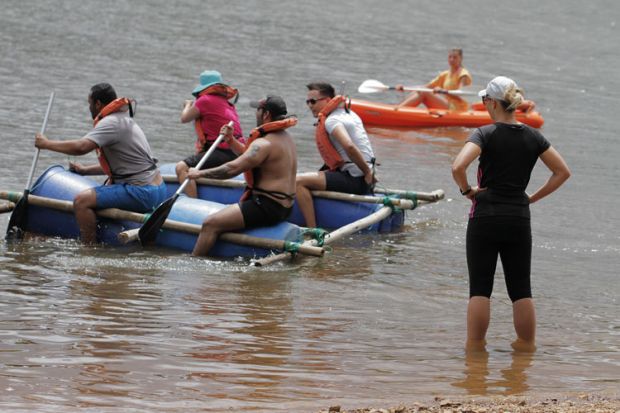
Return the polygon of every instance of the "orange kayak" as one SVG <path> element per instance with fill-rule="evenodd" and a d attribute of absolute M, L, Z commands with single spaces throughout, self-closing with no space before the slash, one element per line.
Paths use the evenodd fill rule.
<path fill-rule="evenodd" d="M 404 107 L 394 111 L 395 105 L 356 99 L 351 99 L 351 109 L 361 118 L 365 125 L 391 127 L 440 127 L 450 126 L 479 127 L 493 122 L 488 113 L 480 103 L 474 103 L 471 110 L 464 112 L 453 112 L 443 109 L 430 109 L 423 107 Z M 532 110 L 526 112 L 517 110 L 516 115 L 517 120 L 534 128 L 540 128 L 545 122 L 539 112 Z"/>

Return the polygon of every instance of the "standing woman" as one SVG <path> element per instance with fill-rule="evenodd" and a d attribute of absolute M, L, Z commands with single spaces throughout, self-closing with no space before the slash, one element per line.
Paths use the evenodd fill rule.
<path fill-rule="evenodd" d="M 513 80 L 500 75 L 487 84 L 487 88 L 479 92 L 486 109 L 495 123 L 476 129 L 457 156 L 452 166 L 452 175 L 462 194 L 472 201 L 467 230 L 466 248 L 469 277 L 470 296 L 467 313 L 467 349 L 483 348 L 490 319 L 490 300 L 498 255 L 502 261 L 508 293 L 513 305 L 513 320 L 517 338 L 512 344 L 514 349 L 535 351 L 535 313 L 530 284 L 531 254 L 532 243 L 529 206 L 558 189 L 570 176 L 570 172 L 564 160 L 539 131 L 518 122 L 515 118 L 514 111 L 523 100 L 522 92 Z M 525 192 L 535 163 L 540 158 L 552 174 L 549 179 L 530 196 Z M 467 168 L 479 156 L 478 186 L 470 186 L 467 179 Z"/>
<path fill-rule="evenodd" d="M 468 70 L 462 66 L 463 54 L 462 49 L 456 48 L 450 51 L 448 56 L 449 70 L 443 71 L 425 86 L 427 88 L 432 88 L 434 92 L 413 92 L 394 108 L 397 110 L 404 106 L 408 106 L 415 107 L 422 103 L 428 108 L 441 109 L 448 109 L 452 111 L 466 111 L 470 107 L 467 101 L 458 96 L 446 94 L 447 90 L 457 90 L 472 84 L 472 78 Z M 404 91 L 404 86 L 398 84 L 394 89 Z M 439 95 L 443 93 L 445 97 Z"/>

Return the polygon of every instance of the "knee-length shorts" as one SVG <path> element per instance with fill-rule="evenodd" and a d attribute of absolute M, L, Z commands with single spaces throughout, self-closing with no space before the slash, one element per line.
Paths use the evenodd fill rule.
<path fill-rule="evenodd" d="M 509 296 L 512 302 L 525 298 L 531 298 L 531 285 L 530 281 L 532 241 L 530 219 L 522 217 L 483 217 L 469 219 L 466 238 L 466 250 L 469 275 L 469 283 L 470 297 L 477 296 L 491 297 L 498 258 L 500 257 L 505 276 L 505 280 Z"/>

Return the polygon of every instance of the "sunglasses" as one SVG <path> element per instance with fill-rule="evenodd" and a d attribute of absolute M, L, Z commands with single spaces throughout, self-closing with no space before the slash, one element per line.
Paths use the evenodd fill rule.
<path fill-rule="evenodd" d="M 324 97 L 316 99 L 312 98 L 308 99 L 305 101 L 307 105 L 314 105 L 319 101 L 327 99 L 326 97 Z"/>
<path fill-rule="evenodd" d="M 489 95 L 486 95 L 482 96 L 482 102 L 485 103 L 487 102 L 485 101 L 492 99 Z"/>

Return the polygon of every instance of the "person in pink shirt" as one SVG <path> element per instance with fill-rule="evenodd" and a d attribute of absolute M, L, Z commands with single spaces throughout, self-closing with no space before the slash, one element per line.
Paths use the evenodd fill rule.
<path fill-rule="evenodd" d="M 198 86 L 192 92 L 196 100 L 186 100 L 180 118 L 182 123 L 194 122 L 197 138 L 195 145 L 196 152 L 182 161 L 178 162 L 175 169 L 179 183 L 184 182 L 190 169 L 196 166 L 206 152 L 217 138 L 220 132 L 221 127 L 233 120 L 233 136 L 243 143 L 243 135 L 235 105 L 230 100 L 238 96 L 238 90 L 223 83 L 221 74 L 214 70 L 206 70 L 200 74 Z M 226 142 L 222 141 L 201 168 L 203 169 L 216 167 L 235 159 L 238 156 Z M 184 190 L 189 197 L 197 197 L 196 183 L 192 179 Z"/>

